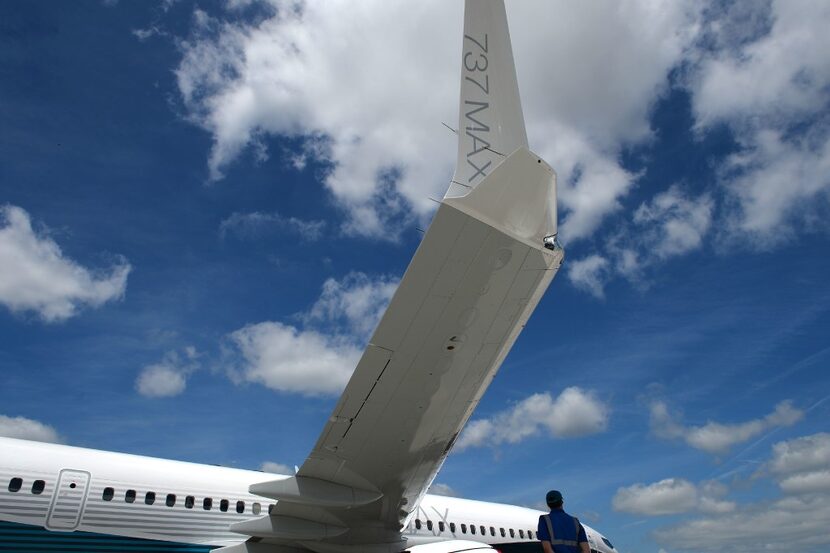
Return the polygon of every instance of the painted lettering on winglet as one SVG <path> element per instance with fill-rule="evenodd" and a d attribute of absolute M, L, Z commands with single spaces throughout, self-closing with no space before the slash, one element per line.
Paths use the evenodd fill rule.
<path fill-rule="evenodd" d="M 486 33 L 478 38 L 465 34 L 464 39 L 465 49 L 463 57 L 463 64 L 465 72 L 465 80 L 475 85 L 467 89 L 482 97 L 479 101 L 465 97 L 464 104 L 464 110 L 466 122 L 465 134 L 471 138 L 466 155 L 467 162 L 473 172 L 467 179 L 469 184 L 477 179 L 486 177 L 492 162 L 486 152 L 491 148 L 490 138 L 491 128 L 486 122 L 490 119 L 490 93 L 488 47 L 488 37 Z"/>

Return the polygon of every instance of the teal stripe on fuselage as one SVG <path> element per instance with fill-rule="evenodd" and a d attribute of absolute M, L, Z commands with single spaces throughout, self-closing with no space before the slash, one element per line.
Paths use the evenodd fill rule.
<path fill-rule="evenodd" d="M 215 548 L 210 546 L 134 538 L 86 532 L 54 532 L 41 527 L 0 521 L 0 552 L 55 552 L 78 553 L 86 551 L 95 552 L 172 553 L 206 553 Z"/>

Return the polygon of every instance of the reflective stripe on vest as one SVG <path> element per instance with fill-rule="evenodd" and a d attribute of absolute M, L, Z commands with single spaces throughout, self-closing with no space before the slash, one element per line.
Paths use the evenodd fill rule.
<path fill-rule="evenodd" d="M 547 528 L 549 532 L 549 542 L 553 545 L 564 545 L 569 546 L 578 547 L 578 542 L 574 540 L 565 540 L 555 539 L 554 531 L 553 530 L 551 520 L 549 515 L 543 515 Z M 577 540 L 579 536 L 579 524 L 578 520 L 574 517 L 575 528 L 576 526 Z"/>

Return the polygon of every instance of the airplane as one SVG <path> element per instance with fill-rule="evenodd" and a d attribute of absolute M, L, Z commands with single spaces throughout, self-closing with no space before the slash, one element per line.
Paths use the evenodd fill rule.
<path fill-rule="evenodd" d="M 543 551 L 535 533 L 540 510 L 426 494 L 460 433 L 565 258 L 557 237 L 556 180 L 551 166 L 529 150 L 503 0 L 466 0 L 465 6 L 456 169 L 447 192 L 357 366 L 312 451 L 294 475 L 279 475 L 0 437 L 0 551 L 120 551 L 252 553 L 444 553 L 498 549 L 502 553 Z M 584 524 L 593 553 L 616 553 L 610 540 Z"/>

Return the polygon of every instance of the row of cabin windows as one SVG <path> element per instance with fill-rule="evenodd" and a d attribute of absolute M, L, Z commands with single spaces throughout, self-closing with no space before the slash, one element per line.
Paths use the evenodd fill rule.
<path fill-rule="evenodd" d="M 13 492 L 19 492 L 23 485 L 23 480 L 18 477 L 13 477 L 9 482 L 8 487 L 8 491 Z M 35 480 L 32 484 L 31 489 L 31 493 L 36 495 L 40 495 L 44 491 L 45 487 L 45 480 Z"/>
<path fill-rule="evenodd" d="M 125 491 L 124 499 L 126 503 L 134 503 L 137 498 L 137 492 L 131 488 Z M 105 501 L 112 501 L 115 495 L 115 490 L 111 487 L 107 487 L 103 489 L 102 498 Z M 148 505 L 153 505 L 156 500 L 156 492 L 149 491 L 144 494 L 144 503 Z M 177 499 L 176 494 L 168 493 L 165 498 L 165 505 L 169 507 L 175 507 Z M 188 509 L 193 509 L 196 503 L 196 497 L 189 495 L 184 498 L 184 507 Z M 203 510 L 208 511 L 213 509 L 213 498 L 205 497 L 201 503 Z M 230 501 L 222 498 L 219 502 L 219 510 L 222 512 L 228 512 L 230 507 Z M 235 506 L 235 511 L 241 514 L 245 512 L 245 501 L 236 501 Z M 255 516 L 261 513 L 261 504 L 257 502 L 252 504 L 252 512 Z"/>
<path fill-rule="evenodd" d="M 20 491 L 23 486 L 23 479 L 18 477 L 14 477 L 10 479 L 8 486 L 8 491 L 15 493 Z M 45 488 L 45 480 L 34 480 L 31 486 L 31 493 L 37 495 L 42 494 Z M 111 487 L 107 487 L 103 490 L 102 499 L 105 501 L 112 501 L 115 495 L 115 490 Z M 124 499 L 126 503 L 134 503 L 137 498 L 136 490 L 130 489 L 125 492 Z M 154 504 L 156 500 L 156 493 L 151 491 L 144 494 L 144 503 L 148 505 Z M 189 495 L 185 497 L 184 504 L 185 508 L 190 509 L 194 508 L 196 501 L 194 496 Z M 176 502 L 176 494 L 166 494 L 165 503 L 169 508 L 175 506 Z M 213 499 L 208 497 L 202 500 L 202 509 L 208 511 L 213 508 Z M 219 500 L 219 510 L 226 513 L 230 507 L 230 501 L 226 499 Z M 235 511 L 241 514 L 245 512 L 245 501 L 237 501 L 235 505 Z M 256 502 L 252 504 L 252 512 L 255 516 L 261 513 L 261 504 Z"/>
<path fill-rule="evenodd" d="M 506 530 L 503 527 L 498 529 L 501 537 L 507 537 L 508 533 L 511 538 L 515 538 L 517 534 L 521 539 L 525 539 L 525 533 L 529 539 L 534 539 L 534 535 L 533 531 L 520 529 L 517 531 L 511 528 Z M 470 524 L 469 529 L 470 535 L 476 535 L 478 527 L 481 536 L 487 536 L 487 528 L 483 525 L 477 526 Z M 446 527 L 444 521 L 438 521 L 438 533 L 445 532 Z M 468 525 L 464 523 L 460 523 L 460 529 L 462 534 L 467 534 L 468 530 Z M 420 530 L 423 525 L 421 519 L 415 519 L 415 529 Z M 426 526 L 427 530 L 432 531 L 434 527 L 432 520 L 426 520 Z M 456 534 L 456 524 L 452 521 L 449 525 L 450 532 Z M 496 537 L 496 528 L 490 525 L 489 530 L 490 536 Z"/>

